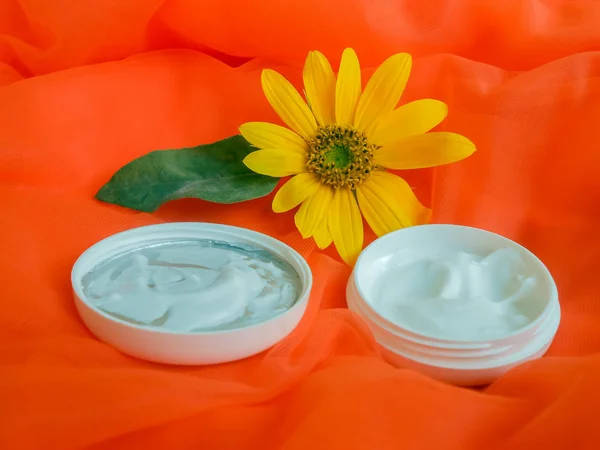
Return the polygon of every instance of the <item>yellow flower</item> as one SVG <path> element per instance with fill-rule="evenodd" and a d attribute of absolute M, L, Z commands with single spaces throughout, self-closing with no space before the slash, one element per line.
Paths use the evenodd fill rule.
<path fill-rule="evenodd" d="M 333 242 L 345 263 L 353 265 L 363 246 L 363 224 L 361 214 L 376 234 L 380 236 L 397 229 L 427 222 L 431 212 L 421 204 L 405 180 L 385 170 L 425 168 L 454 162 L 470 156 L 475 150 L 475 145 L 462 135 L 446 132 L 429 132 L 447 116 L 447 106 L 441 101 L 430 99 L 418 100 L 396 108 L 409 77 L 412 61 L 409 54 L 396 54 L 388 59 L 375 71 L 362 92 L 359 60 L 351 48 L 343 52 L 337 78 L 325 56 L 316 51 L 310 52 L 304 65 L 303 78 L 307 104 L 293 86 L 276 71 L 263 70 L 261 81 L 266 98 L 288 128 L 273 124 L 260 122 L 245 123 L 240 128 L 241 135 L 259 150 L 250 153 L 243 161 L 252 171 L 274 177 L 294 176 L 275 194 L 272 209 L 280 214 L 301 205 L 295 215 L 295 224 L 304 238 L 313 237 L 321 250 Z"/>

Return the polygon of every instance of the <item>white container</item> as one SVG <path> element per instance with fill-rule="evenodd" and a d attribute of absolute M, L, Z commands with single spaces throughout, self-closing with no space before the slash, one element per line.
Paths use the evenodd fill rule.
<path fill-rule="evenodd" d="M 81 255 L 74 265 L 71 276 L 75 303 L 82 320 L 96 337 L 129 355 L 154 362 L 184 365 L 201 365 L 228 362 L 248 357 L 266 350 L 283 339 L 298 325 L 306 310 L 312 286 L 312 274 L 306 261 L 293 249 L 277 239 L 251 230 L 218 224 L 185 222 L 154 225 L 129 230 L 109 237 L 92 246 Z M 227 330 L 199 332 L 176 332 L 139 326 L 115 317 L 95 307 L 85 295 L 82 280 L 85 275 L 102 262 L 125 252 L 140 248 L 149 243 L 183 239 L 206 239 L 246 245 L 265 250 L 290 264 L 299 274 L 302 287 L 298 298 L 291 308 L 264 322 Z"/>
<path fill-rule="evenodd" d="M 461 386 L 473 386 L 489 384 L 512 367 L 541 356 L 546 352 L 556 333 L 560 319 L 560 309 L 556 285 L 549 271 L 535 255 L 520 245 L 502 236 L 480 229 L 454 225 L 424 225 L 399 230 L 388 234 L 370 244 L 361 254 L 347 285 L 347 300 L 349 308 L 357 313 L 366 321 L 381 349 L 384 359 L 396 366 L 417 370 L 434 378 Z M 373 306 L 373 296 L 369 288 L 380 261 L 385 257 L 401 251 L 412 250 L 430 256 L 446 251 L 464 251 L 477 254 L 487 254 L 499 249 L 508 247 L 518 251 L 525 264 L 534 272 L 541 287 L 542 298 L 535 299 L 544 303 L 540 313 L 532 322 L 512 334 L 497 339 L 476 341 L 472 340 L 450 340 L 442 339 L 393 323 L 378 313 Z"/>

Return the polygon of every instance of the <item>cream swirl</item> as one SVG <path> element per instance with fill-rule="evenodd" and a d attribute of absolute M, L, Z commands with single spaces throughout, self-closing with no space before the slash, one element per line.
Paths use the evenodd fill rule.
<path fill-rule="evenodd" d="M 498 338 L 510 334 L 527 325 L 539 314 L 535 299 L 539 296 L 537 279 L 528 270 L 519 254 L 512 249 L 504 248 L 495 251 L 484 257 L 461 251 L 451 252 L 436 258 L 427 258 L 405 261 L 401 265 L 390 264 L 379 276 L 374 285 L 376 289 L 373 306 L 382 315 L 397 324 L 426 335 L 444 339 L 477 340 Z"/>
<path fill-rule="evenodd" d="M 100 309 L 119 318 L 138 324 L 181 332 L 197 331 L 238 327 L 266 320 L 291 307 L 299 294 L 299 279 L 297 273 L 291 268 L 273 258 L 269 259 L 262 253 L 222 244 L 215 246 L 199 241 L 190 243 L 175 243 L 142 249 L 119 256 L 90 272 L 84 281 L 85 291 L 92 303 Z"/>

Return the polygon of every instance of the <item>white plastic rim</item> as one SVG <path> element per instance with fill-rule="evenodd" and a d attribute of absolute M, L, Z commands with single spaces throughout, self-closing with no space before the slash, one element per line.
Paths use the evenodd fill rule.
<path fill-rule="evenodd" d="M 248 229 L 218 224 L 195 222 L 178 222 L 146 226 L 132 229 L 113 235 L 91 246 L 76 261 L 70 274 L 76 307 L 84 323 L 96 337 L 125 353 L 138 358 L 160 363 L 190 365 L 216 364 L 246 358 L 270 348 L 291 333 L 301 320 L 306 310 L 312 287 L 312 274 L 309 265 L 300 254 L 286 244 L 270 236 Z M 165 329 L 152 329 L 125 321 L 108 314 L 93 305 L 83 292 L 82 279 L 85 274 L 104 261 L 125 252 L 156 243 L 183 239 L 205 239 L 249 245 L 269 252 L 291 265 L 300 277 L 302 288 L 297 300 L 292 307 L 278 315 L 262 322 L 225 330 L 190 332 L 177 332 Z"/>
<path fill-rule="evenodd" d="M 395 365 L 414 368 L 434 377 L 459 385 L 478 385 L 487 384 L 510 368 L 523 362 L 541 356 L 547 349 L 555 336 L 560 320 L 560 309 L 556 285 L 548 269 L 534 254 L 512 240 L 485 230 L 464 226 L 440 224 L 412 227 L 393 232 L 373 242 L 361 254 L 348 282 L 346 295 L 349 308 L 359 314 L 367 323 L 387 360 Z M 445 340 L 393 323 L 375 310 L 367 289 L 360 284 L 373 280 L 373 269 L 380 258 L 404 250 L 419 249 L 425 241 L 430 248 L 443 248 L 478 253 L 489 253 L 500 248 L 509 247 L 517 250 L 527 263 L 534 266 L 535 272 L 544 285 L 543 308 L 536 319 L 526 326 L 509 335 L 494 340 Z"/>

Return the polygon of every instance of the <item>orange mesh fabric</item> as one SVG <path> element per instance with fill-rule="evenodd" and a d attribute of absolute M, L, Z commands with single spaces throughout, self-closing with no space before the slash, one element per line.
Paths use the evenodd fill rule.
<path fill-rule="evenodd" d="M 1 0 L 0 5 L 0 293 L 0 447 L 4 449 L 286 449 L 411 449 L 477 450 L 486 449 L 597 449 L 600 441 L 600 305 L 597 267 L 600 260 L 600 159 L 598 135 L 600 101 L 600 2 L 578 0 L 483 2 L 476 0 L 343 0 L 265 1 L 122 0 L 55 1 Z M 299 83 L 301 62 L 309 49 L 320 49 L 336 64 L 344 47 L 353 45 L 367 70 L 394 52 L 409 51 L 416 57 L 404 101 L 430 96 L 447 102 L 451 112 L 441 128 L 469 136 L 480 150 L 466 161 L 434 171 L 413 172 L 408 177 L 422 201 L 434 207 L 434 221 L 473 225 L 499 232 L 529 247 L 547 263 L 558 283 L 563 311 L 562 326 L 546 358 L 516 368 L 485 390 L 466 390 L 439 383 L 413 372 L 394 368 L 382 361 L 371 336 L 361 320 L 345 309 L 344 288 L 349 272 L 331 252 L 320 253 L 294 229 L 292 214 L 274 215 L 268 198 L 233 207 L 188 200 L 170 203 L 151 216 L 96 202 L 92 196 L 119 166 L 153 149 L 189 146 L 227 137 L 245 120 L 277 120 L 260 91 L 259 70 L 268 65 Z M 72 301 L 69 274 L 76 257 L 91 244 L 115 232 L 139 225 L 176 220 L 212 221 L 250 227 L 286 241 L 302 252 L 314 272 L 315 289 L 305 321 L 290 337 L 270 351 L 247 360 L 211 367 L 171 368 L 132 359 L 93 338 L 79 320 Z"/>

